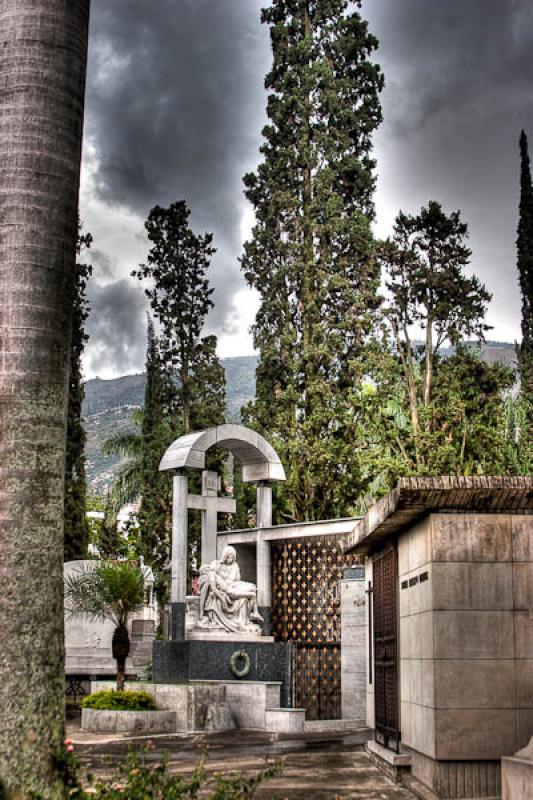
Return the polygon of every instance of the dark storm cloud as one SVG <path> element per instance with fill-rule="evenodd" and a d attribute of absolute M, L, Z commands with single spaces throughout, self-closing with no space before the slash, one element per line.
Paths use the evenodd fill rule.
<path fill-rule="evenodd" d="M 112 279 L 115 275 L 115 269 L 112 260 L 108 254 L 96 248 L 91 248 L 90 255 L 90 260 L 96 273 L 107 279 Z"/>
<path fill-rule="evenodd" d="M 122 280 L 103 286 L 92 279 L 89 283 L 88 297 L 91 309 L 87 324 L 91 347 L 88 351 L 87 367 L 89 374 L 104 375 L 112 365 L 120 376 L 143 368 L 146 345 L 146 301 L 142 290 L 139 285 Z"/>
<path fill-rule="evenodd" d="M 144 247 L 125 252 L 127 240 L 116 233 L 122 223 L 113 217 L 113 205 L 136 213 L 141 221 L 152 206 L 185 198 L 192 210 L 191 224 L 196 231 L 213 230 L 218 251 L 211 270 L 216 306 L 210 325 L 216 332 L 231 331 L 238 319 L 232 308 L 236 291 L 245 285 L 238 266 L 243 208 L 242 175 L 256 165 L 265 105 L 264 76 L 270 62 L 268 29 L 260 24 L 260 0 L 93 0 L 86 122 L 87 141 L 95 155 L 96 173 L 91 175 L 91 189 L 106 204 L 95 213 L 109 217 L 99 240 L 98 217 L 93 224 L 95 263 L 103 280 L 125 278 L 143 257 Z M 375 138 L 379 175 L 377 201 L 381 234 L 399 208 L 413 212 L 433 198 L 442 201 L 447 210 L 459 208 L 470 227 L 474 269 L 495 295 L 491 316 L 512 339 L 519 314 L 514 247 L 518 193 L 518 137 L 521 126 L 533 132 L 533 2 L 523 0 L 364 0 L 362 11 L 381 43 L 376 57 L 385 70 L 384 122 Z M 141 290 L 125 281 L 94 290 L 94 341 L 89 344 L 90 363 L 95 365 L 105 352 L 118 372 L 142 368 L 144 357 L 144 322 Z M 114 317 L 113 308 L 124 308 L 120 298 L 133 304 L 129 315 Z"/>
<path fill-rule="evenodd" d="M 244 284 L 236 261 L 240 250 L 240 223 L 243 204 L 241 176 L 255 165 L 264 103 L 261 87 L 268 62 L 268 34 L 260 25 L 260 3 L 256 0 L 118 0 L 93 0 L 86 131 L 97 152 L 98 170 L 95 177 L 98 194 L 109 203 L 123 205 L 144 217 L 154 204 L 166 205 L 184 197 L 192 211 L 191 224 L 197 232 L 214 231 L 217 250 L 211 273 L 216 290 L 216 307 L 211 317 L 211 325 L 220 328 L 229 311 L 234 292 Z"/>
<path fill-rule="evenodd" d="M 381 191 L 387 191 L 386 203 L 412 211 L 431 198 L 442 200 L 448 209 L 461 208 L 466 221 L 470 224 L 474 268 L 494 293 L 493 312 L 512 325 L 512 308 L 518 317 L 514 245 L 518 198 L 518 139 L 521 127 L 528 128 L 533 138 L 533 4 L 528 0 L 448 0 L 428 4 L 427 0 L 365 0 L 363 10 L 381 43 L 377 57 L 384 69 L 387 83 L 383 98 L 385 121 L 376 139 Z"/>

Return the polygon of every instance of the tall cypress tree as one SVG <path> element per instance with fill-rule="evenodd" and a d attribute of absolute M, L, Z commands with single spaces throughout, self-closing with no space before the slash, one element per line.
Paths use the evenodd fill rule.
<path fill-rule="evenodd" d="M 521 322 L 522 342 L 518 349 L 518 357 L 520 373 L 522 397 L 526 405 L 526 419 L 528 420 L 529 434 L 533 431 L 533 188 L 531 176 L 527 136 L 523 129 L 520 138 L 521 171 L 520 182 L 520 200 L 517 245 L 517 262 L 520 288 L 522 297 L 522 317 Z"/>
<path fill-rule="evenodd" d="M 176 381 L 176 398 L 173 423 L 175 435 L 223 422 L 225 410 L 225 391 L 224 372 L 216 354 L 216 338 L 201 336 L 206 317 L 213 304 L 207 273 L 211 257 L 215 251 L 212 245 L 212 234 L 196 235 L 189 226 L 190 211 L 183 200 L 166 207 L 155 206 L 150 212 L 145 226 L 151 246 L 146 263 L 131 274 L 141 280 L 151 280 L 151 285 L 145 292 L 161 328 L 159 347 L 163 362 Z"/>
<path fill-rule="evenodd" d="M 172 438 L 172 428 L 169 416 L 169 410 L 174 390 L 161 358 L 152 320 L 148 316 L 146 372 L 147 377 L 141 427 L 142 447 L 140 481 L 141 504 L 138 516 L 140 531 L 139 549 L 149 564 L 160 571 L 166 565 L 169 552 L 169 543 L 171 496 L 171 483 L 168 473 L 159 473 L 159 463 Z"/>
<path fill-rule="evenodd" d="M 270 91 L 267 107 L 269 122 L 263 130 L 262 161 L 256 172 L 245 176 L 246 195 L 255 208 L 256 222 L 251 240 L 245 244 L 242 267 L 248 283 L 259 291 L 262 300 L 254 328 L 255 345 L 259 352 L 256 401 L 246 419 L 269 437 L 280 451 L 288 471 L 285 514 L 290 517 L 310 519 L 347 513 L 361 490 L 358 455 L 352 444 L 357 423 L 353 407 L 353 391 L 364 371 L 364 347 L 378 302 L 379 268 L 374 257 L 370 224 L 373 216 L 374 162 L 371 157 L 371 135 L 382 119 L 378 94 L 384 83 L 379 67 L 369 60 L 378 43 L 358 13 L 349 13 L 347 0 L 276 0 L 262 12 L 262 21 L 270 25 L 274 64 L 264 83 Z"/>
<path fill-rule="evenodd" d="M 183 200 L 166 207 L 155 206 L 150 212 L 145 226 L 151 246 L 146 263 L 131 274 L 142 280 L 150 279 L 151 285 L 145 291 L 160 327 L 160 334 L 158 346 L 161 364 L 173 382 L 174 395 L 169 413 L 171 438 L 222 423 L 225 416 L 225 374 L 216 353 L 216 337 L 202 335 L 206 317 L 213 305 L 207 272 L 214 249 L 212 245 L 212 234 L 196 235 L 189 226 L 190 211 Z M 192 520 L 189 531 L 190 554 L 197 553 L 200 533 L 198 520 Z M 206 465 L 210 469 L 220 469 L 222 465 L 220 454 L 209 452 Z M 152 451 L 147 469 L 155 470 L 155 451 Z M 199 476 L 190 483 L 191 491 L 199 491 Z M 161 531 L 163 523 L 162 510 L 159 506 L 157 525 Z M 164 553 L 157 552 L 159 564 Z M 143 416 L 149 417 L 146 407 Z"/>
<path fill-rule="evenodd" d="M 86 497 L 85 448 L 86 436 L 82 421 L 82 407 L 84 392 L 81 368 L 81 360 L 88 337 L 85 331 L 85 323 L 90 313 L 86 294 L 87 282 L 92 272 L 92 266 L 76 262 L 74 297 L 72 312 L 72 337 L 70 363 L 65 474 L 64 539 L 64 559 L 67 561 L 86 558 L 89 538 L 89 533 L 86 515 Z M 81 225 L 78 221 L 77 255 L 80 256 L 83 250 L 90 248 L 92 241 L 91 234 L 81 235 Z"/>

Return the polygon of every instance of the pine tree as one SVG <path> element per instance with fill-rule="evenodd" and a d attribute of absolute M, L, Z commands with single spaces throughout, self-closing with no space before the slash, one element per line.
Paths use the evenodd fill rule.
<path fill-rule="evenodd" d="M 212 234 L 196 235 L 189 226 L 190 211 L 183 200 L 164 208 L 157 206 L 152 209 L 145 224 L 148 238 L 152 245 L 146 263 L 131 274 L 141 280 L 149 280 L 153 283 L 145 291 L 161 330 L 159 347 L 163 362 L 176 380 L 175 416 L 181 419 L 173 423 L 175 435 L 219 423 L 224 420 L 225 400 L 224 372 L 216 355 L 216 337 L 202 337 L 202 331 L 207 314 L 213 306 L 212 293 L 206 273 L 215 250 L 212 246 Z"/>
<path fill-rule="evenodd" d="M 141 458 L 140 481 L 141 504 L 138 516 L 140 530 L 139 547 L 140 554 L 144 555 L 146 562 L 159 571 L 165 566 L 168 560 L 169 548 L 171 493 L 171 483 L 168 473 L 159 473 L 159 463 L 166 449 L 172 441 L 172 429 L 169 416 L 169 410 L 172 398 L 175 391 L 164 368 L 161 358 L 152 320 L 148 316 L 146 372 L 147 376 L 141 428 Z"/>
<path fill-rule="evenodd" d="M 416 463 L 422 474 L 426 459 L 434 457 L 424 444 L 423 433 L 431 433 L 439 410 L 434 407 L 433 396 L 435 363 L 439 350 L 446 341 L 457 347 L 463 337 L 476 336 L 480 341 L 489 327 L 485 323 L 486 306 L 492 297 L 476 276 L 467 277 L 463 271 L 469 263 L 471 252 L 467 246 L 468 227 L 461 219 L 459 212 L 445 213 L 438 202 L 430 201 L 427 208 L 423 208 L 417 216 L 408 215 L 400 211 L 395 221 L 393 238 L 383 244 L 380 254 L 390 298 L 385 311 L 390 324 L 393 342 L 401 364 L 411 421 Z M 424 345 L 417 348 L 412 339 L 412 327 L 416 323 L 424 332 Z"/>
<path fill-rule="evenodd" d="M 370 223 L 373 215 L 374 163 L 371 157 L 371 137 L 382 118 L 378 95 L 384 83 L 379 67 L 369 60 L 377 42 L 358 13 L 349 13 L 347 0 L 276 0 L 262 12 L 262 21 L 270 25 L 274 61 L 265 83 L 270 92 L 267 108 L 269 123 L 264 129 L 263 160 L 255 173 L 244 176 L 247 197 L 254 207 L 256 222 L 251 240 L 245 244 L 242 266 L 246 279 L 260 293 L 261 303 L 254 328 L 254 341 L 259 353 L 256 403 L 247 411 L 247 421 L 257 427 L 279 450 L 289 474 L 285 494 L 285 514 L 296 519 L 322 518 L 347 513 L 361 489 L 359 455 L 351 444 L 356 429 L 352 390 L 364 373 L 364 348 L 378 302 L 379 269 L 374 258 Z"/>
<path fill-rule="evenodd" d="M 86 516 L 86 496 L 87 492 L 85 468 L 85 446 L 86 436 L 82 421 L 82 407 L 84 392 L 81 368 L 81 359 L 88 336 L 85 331 L 85 323 L 90 313 L 86 293 L 88 280 L 93 271 L 89 264 L 76 263 L 74 298 L 72 310 L 72 334 L 68 407 L 65 473 L 64 540 L 64 559 L 67 561 L 86 558 L 89 538 L 89 531 Z M 79 257 L 84 249 L 90 248 L 92 241 L 91 234 L 81 235 L 81 225 L 78 221 L 77 253 Z"/>
<path fill-rule="evenodd" d="M 521 382 L 522 397 L 526 407 L 526 417 L 528 429 L 525 435 L 530 436 L 533 429 L 533 188 L 531 176 L 527 136 L 523 129 L 520 138 L 521 171 L 520 184 L 520 198 L 517 249 L 517 261 L 520 287 L 522 299 L 522 314 L 521 323 L 522 341 L 518 349 L 518 358 Z"/>

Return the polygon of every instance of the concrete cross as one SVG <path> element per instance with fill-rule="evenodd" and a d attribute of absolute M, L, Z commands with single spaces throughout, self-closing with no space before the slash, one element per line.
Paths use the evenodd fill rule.
<path fill-rule="evenodd" d="M 233 498 L 217 496 L 220 489 L 220 478 L 215 471 L 202 470 L 202 495 L 187 495 L 187 509 L 198 510 L 202 511 L 201 524 L 201 565 L 208 564 L 217 558 L 217 517 L 218 513 L 236 514 L 236 502 Z"/>

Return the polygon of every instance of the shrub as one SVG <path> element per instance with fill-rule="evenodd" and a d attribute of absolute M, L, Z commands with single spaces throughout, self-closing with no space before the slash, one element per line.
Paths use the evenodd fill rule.
<path fill-rule="evenodd" d="M 149 798 L 163 800 L 254 800 L 257 788 L 264 781 L 281 773 L 281 764 L 266 764 L 265 768 L 249 778 L 236 773 L 208 775 L 205 765 L 205 754 L 200 760 L 191 776 L 173 775 L 168 772 L 166 756 L 156 765 L 145 764 L 145 754 L 156 749 L 152 743 L 137 753 L 130 751 L 125 761 L 116 766 L 113 774 L 103 782 L 98 782 L 92 774 L 82 775 L 79 763 L 74 755 L 74 746 L 70 740 L 65 740 L 65 746 L 55 757 L 55 767 L 65 784 L 65 796 L 72 800 L 145 800 Z M 32 795 L 33 800 L 45 800 L 42 796 Z"/>
<path fill-rule="evenodd" d="M 104 710 L 152 711 L 157 709 L 153 696 L 147 692 L 141 691 L 115 690 L 112 689 L 99 691 L 87 696 L 82 700 L 81 705 L 84 708 Z"/>

